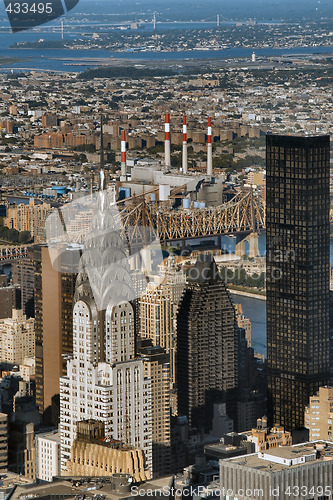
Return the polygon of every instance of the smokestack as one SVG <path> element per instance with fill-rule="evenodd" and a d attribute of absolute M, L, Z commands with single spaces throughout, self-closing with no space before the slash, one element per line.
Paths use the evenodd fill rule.
<path fill-rule="evenodd" d="M 123 129 L 121 132 L 121 177 L 125 178 L 126 180 L 126 139 L 125 132 Z"/>
<path fill-rule="evenodd" d="M 212 176 L 213 172 L 213 167 L 212 148 L 212 126 L 211 119 L 209 116 L 208 121 L 208 127 L 207 154 L 207 175 Z"/>
<path fill-rule="evenodd" d="M 170 131 L 170 114 L 166 114 L 165 117 L 165 166 L 170 168 L 171 164 L 171 150 Z"/>
<path fill-rule="evenodd" d="M 185 114 L 183 117 L 183 146 L 182 165 L 182 170 L 184 174 L 187 174 L 188 168 L 187 148 L 187 120 Z"/>

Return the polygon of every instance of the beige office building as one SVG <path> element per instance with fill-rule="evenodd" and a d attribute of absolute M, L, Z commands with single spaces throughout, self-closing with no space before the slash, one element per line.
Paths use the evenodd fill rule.
<path fill-rule="evenodd" d="M 320 387 L 318 393 L 310 398 L 309 404 L 305 409 L 304 420 L 304 424 L 307 429 L 309 429 L 309 436 L 310 440 L 321 439 L 329 441 L 332 441 L 333 404 L 333 387 L 324 386 L 326 387 Z"/>
<path fill-rule="evenodd" d="M 139 303 L 140 307 L 140 311 L 139 330 L 141 338 L 151 340 L 154 346 L 158 346 L 163 347 L 170 356 L 170 367 L 171 365 L 170 382 L 172 387 L 175 382 L 175 365 L 176 343 L 176 338 L 173 325 L 173 321 L 171 295 L 171 290 L 166 287 L 159 287 L 157 288 L 153 285 L 149 284 L 147 289 L 140 299 Z"/>
<path fill-rule="evenodd" d="M 163 282 L 158 286 L 154 283 L 149 284 L 147 289 L 141 297 L 139 301 L 140 314 L 139 325 L 139 334 L 141 338 L 151 340 L 154 346 L 159 346 L 165 349 L 170 358 L 170 388 L 175 387 L 175 369 L 177 345 L 176 332 L 176 317 L 179 303 L 185 286 L 186 278 L 183 272 L 178 268 L 176 260 L 173 256 L 165 260 L 165 265 L 161 266 L 161 272 L 164 276 Z"/>
<path fill-rule="evenodd" d="M 71 449 L 71 456 L 66 465 L 66 471 L 62 471 L 64 476 L 81 477 L 79 476 L 102 477 L 108 477 L 113 474 L 128 474 L 133 477 L 135 482 L 139 482 L 146 481 L 149 477 L 145 468 L 145 462 L 143 450 L 125 444 L 119 441 L 105 437 L 103 423 L 91 420 L 77 422 L 77 429 L 76 436 Z"/>
<path fill-rule="evenodd" d="M 0 361 L 2 362 L 19 365 L 23 364 L 25 358 L 33 358 L 35 355 L 35 338 L 34 319 L 27 319 L 22 310 L 13 309 L 12 314 L 12 318 L 9 318 L 0 320 Z"/>
<path fill-rule="evenodd" d="M 151 340 L 143 341 L 138 353 L 143 357 L 144 371 L 145 377 L 151 381 L 151 408 L 152 430 L 152 456 L 153 478 L 165 476 L 171 473 L 171 436 L 170 425 L 171 421 L 170 414 L 170 369 L 169 356 L 163 348 L 151 345 Z"/>
<path fill-rule="evenodd" d="M 37 246 L 34 252 L 34 262 L 35 316 L 36 346 L 36 399 L 40 412 L 44 416 L 44 420 L 49 423 L 51 419 L 52 398 L 60 392 L 59 379 L 66 371 L 66 356 L 71 355 L 73 351 L 73 298 L 75 287 L 76 275 L 72 274 L 71 257 L 71 251 L 60 253 L 62 273 L 54 268 L 51 261 L 48 246 Z"/>

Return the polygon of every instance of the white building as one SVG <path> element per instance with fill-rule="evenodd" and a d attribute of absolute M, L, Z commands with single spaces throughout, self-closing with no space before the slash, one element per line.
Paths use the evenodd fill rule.
<path fill-rule="evenodd" d="M 48 433 L 40 434 L 36 434 L 36 479 L 40 481 L 52 482 L 54 476 L 60 475 L 60 436 L 58 431 Z"/>
<path fill-rule="evenodd" d="M 100 346 L 97 324 L 97 311 L 93 304 L 80 300 L 74 305 L 73 346 L 73 360 L 68 362 L 66 377 L 61 378 L 60 384 L 61 402 L 61 426 L 62 468 L 65 468 L 76 433 L 76 422 L 87 419 L 93 419 L 104 422 L 106 436 L 145 450 L 146 465 L 151 465 L 151 443 L 150 380 L 145 380 L 143 362 L 134 358 L 134 312 L 130 303 L 126 302 L 110 308 L 106 311 L 106 345 Z M 102 352 L 97 348 L 102 346 Z"/>
<path fill-rule="evenodd" d="M 76 435 L 76 422 L 91 419 L 104 422 L 106 438 L 117 440 L 144 451 L 145 467 L 148 473 L 152 471 L 152 425 L 151 402 L 151 380 L 144 377 L 144 367 L 142 359 L 135 357 L 134 324 L 134 311 L 130 301 L 133 296 L 130 273 L 126 267 L 127 257 L 118 233 L 112 227 L 112 216 L 101 202 L 102 207 L 97 213 L 93 223 L 93 236 L 91 242 L 86 243 L 81 270 L 78 277 L 73 314 L 73 358 L 67 362 L 67 376 L 60 378 L 60 423 L 61 445 L 61 469 L 66 470 L 66 463 L 70 458 L 72 445 Z M 99 263 L 94 260 L 97 254 L 101 256 Z"/>
<path fill-rule="evenodd" d="M 331 443 L 323 441 L 315 441 L 291 446 L 284 446 L 263 452 L 221 460 L 220 465 L 220 480 L 221 500 L 289 500 L 293 498 L 302 498 L 306 500 L 323 500 L 332 498 L 333 472 L 333 449 Z"/>
<path fill-rule="evenodd" d="M 35 369 L 35 359 L 34 357 L 32 358 L 24 358 L 23 363 L 20 364 L 20 373 L 23 379 L 27 382 L 29 382 L 31 378 L 35 375 L 36 370 Z"/>

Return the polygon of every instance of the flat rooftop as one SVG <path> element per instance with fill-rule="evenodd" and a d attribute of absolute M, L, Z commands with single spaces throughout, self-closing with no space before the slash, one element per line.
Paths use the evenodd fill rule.
<path fill-rule="evenodd" d="M 256 469 L 272 473 L 309 464 L 320 461 L 328 461 L 333 460 L 333 443 L 319 440 L 319 441 L 304 443 L 291 446 L 284 446 L 262 452 L 222 460 L 220 463 L 230 463 L 241 466 L 245 468 Z"/>
<path fill-rule="evenodd" d="M 76 480 L 64 477 L 63 480 L 40 485 L 20 486 L 15 490 L 12 496 L 12 500 L 30 500 L 34 498 L 39 498 L 52 500 L 57 496 L 57 500 L 74 498 L 84 497 L 88 500 L 92 500 L 95 495 L 101 495 L 104 500 L 122 500 L 134 498 L 133 494 L 130 490 L 126 491 L 117 491 L 113 489 L 112 485 L 107 482 L 111 477 L 92 478 L 88 481 L 77 481 L 81 484 L 76 484 Z M 158 479 L 149 481 L 140 486 L 141 498 L 146 496 L 143 492 L 147 492 L 147 497 L 151 497 L 151 491 L 156 491 L 156 496 L 161 497 L 167 500 L 167 497 L 162 494 L 163 487 L 170 487 L 172 480 L 172 475 Z"/>
<path fill-rule="evenodd" d="M 40 439 L 46 439 L 46 440 L 55 442 L 59 444 L 60 442 L 60 435 L 58 431 L 49 431 L 51 432 L 39 433 L 41 434 L 36 434 L 36 437 Z"/>

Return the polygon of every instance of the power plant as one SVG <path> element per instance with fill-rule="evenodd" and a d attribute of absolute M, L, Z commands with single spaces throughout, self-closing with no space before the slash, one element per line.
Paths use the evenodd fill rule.
<path fill-rule="evenodd" d="M 125 130 L 121 130 L 121 167 L 120 186 L 123 193 L 126 193 L 126 197 L 133 196 L 140 196 L 148 191 L 148 186 L 165 186 L 159 191 L 164 193 L 166 189 L 178 188 L 182 187 L 183 193 L 197 191 L 200 195 L 192 197 L 192 201 L 207 205 L 217 206 L 223 203 L 223 199 L 222 192 L 225 187 L 223 176 L 213 177 L 213 146 L 212 119 L 208 116 L 207 143 L 207 162 L 206 173 L 190 172 L 188 162 L 188 142 L 187 115 L 182 115 L 182 147 L 181 168 L 172 167 L 171 162 L 171 143 L 172 139 L 170 113 L 165 113 L 165 120 L 164 149 L 164 161 L 154 159 L 127 159 L 126 154 L 126 139 Z M 156 194 L 151 194 L 152 198 L 156 199 Z M 193 140 L 194 134 L 192 134 L 190 140 Z M 178 136 L 180 132 L 175 132 Z"/>

